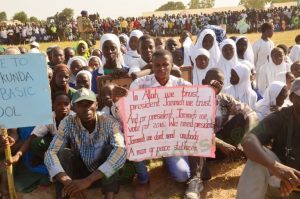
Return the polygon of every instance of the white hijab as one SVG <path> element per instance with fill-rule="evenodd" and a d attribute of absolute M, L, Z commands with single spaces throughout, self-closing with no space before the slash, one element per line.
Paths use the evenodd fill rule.
<path fill-rule="evenodd" d="M 233 96 L 235 99 L 248 105 L 253 109 L 255 108 L 255 104 L 257 100 L 257 96 L 255 92 L 253 91 L 251 87 L 251 83 L 250 78 L 251 72 L 248 66 L 239 63 L 239 64 L 233 67 L 233 69 L 237 74 L 239 77 L 239 83 L 236 85 L 232 85 L 223 91 Z"/>
<path fill-rule="evenodd" d="M 236 38 L 236 45 L 238 41 L 243 38 L 246 38 L 248 42 L 247 43 L 247 48 L 244 54 L 244 59 L 242 60 L 246 60 L 249 61 L 253 66 L 254 64 L 254 55 L 252 46 L 247 37 L 243 36 L 240 36 Z"/>
<path fill-rule="evenodd" d="M 143 32 L 139 30 L 133 30 L 130 34 L 128 42 L 128 47 L 127 45 L 128 52 L 127 50 L 126 55 L 133 57 L 140 57 L 140 56 L 137 51 L 138 50 L 132 50 L 129 45 L 129 42 L 132 37 L 137 37 L 138 39 L 143 36 Z"/>
<path fill-rule="evenodd" d="M 85 74 L 89 77 L 90 87 L 89 89 L 91 90 L 92 84 L 92 75 L 90 71 L 86 70 L 82 70 L 78 72 L 76 76 L 76 80 L 77 78 L 80 74 Z M 77 80 L 75 83 L 75 86 L 77 86 Z"/>
<path fill-rule="evenodd" d="M 123 33 L 119 35 L 119 38 L 123 37 L 124 38 L 126 42 L 126 47 L 128 51 L 129 39 L 129 37 L 124 33 Z"/>
<path fill-rule="evenodd" d="M 224 77 L 224 88 L 225 88 L 231 85 L 230 83 L 231 69 L 237 65 L 238 63 L 238 59 L 236 51 L 236 47 L 235 42 L 231 39 L 227 39 L 223 40 L 220 46 L 221 52 L 224 46 L 229 44 L 230 45 L 233 47 L 233 52 L 234 50 L 233 57 L 229 60 L 225 59 L 225 58 L 222 53 L 220 59 L 217 65 L 217 69 L 218 68 L 223 71 Z"/>
<path fill-rule="evenodd" d="M 80 62 L 82 66 L 87 66 L 88 64 L 86 60 L 83 56 L 75 56 L 71 58 L 70 58 L 67 63 L 67 65 L 70 69 L 71 67 L 71 66 L 74 61 L 78 61 Z M 71 74 L 69 82 L 73 84 L 76 84 L 76 76 L 75 76 L 72 74 Z"/>
<path fill-rule="evenodd" d="M 99 61 L 99 66 L 98 71 L 99 73 L 104 74 L 103 65 L 101 59 L 97 56 L 92 56 L 88 59 L 87 64 L 88 62 L 88 66 L 92 58 L 93 60 L 93 58 L 97 59 L 98 63 Z"/>
<path fill-rule="evenodd" d="M 213 46 L 208 50 L 210 54 L 210 58 L 212 67 L 216 67 L 217 64 L 220 58 L 221 54 L 220 50 L 218 46 L 218 41 L 217 43 L 215 32 L 213 30 L 209 29 L 204 29 L 200 34 L 196 41 L 195 46 L 194 44 L 194 49 L 198 49 L 203 48 L 203 41 L 206 35 L 211 35 L 214 39 Z"/>
<path fill-rule="evenodd" d="M 183 66 L 191 66 L 190 54 L 190 50 L 193 43 L 192 42 L 191 38 L 189 37 L 187 37 L 183 43 L 182 45 L 184 50 L 184 61 Z"/>
<path fill-rule="evenodd" d="M 193 75 L 192 73 L 193 81 L 193 85 L 202 85 L 202 80 L 204 79 L 207 72 L 211 67 L 210 56 L 209 52 L 206 49 L 202 48 L 200 49 L 194 50 L 192 53 L 192 60 L 194 64 L 193 69 Z M 199 55 L 203 55 L 207 57 L 209 61 L 208 64 L 208 66 L 204 69 L 199 69 L 196 64 L 196 59 Z"/>
<path fill-rule="evenodd" d="M 300 45 L 297 45 L 297 44 L 293 46 L 290 52 L 289 56 L 291 60 L 293 63 L 297 61 L 300 61 Z"/>
<path fill-rule="evenodd" d="M 276 78 L 279 73 L 289 72 L 288 68 L 288 64 L 284 61 L 279 65 L 274 64 L 270 54 L 270 58 L 268 62 L 260 67 L 260 69 L 258 79 L 258 87 L 260 92 L 264 93 L 265 89 L 274 81 L 276 81 Z"/>
<path fill-rule="evenodd" d="M 102 48 L 104 43 L 109 40 L 113 42 L 116 46 L 118 50 L 118 68 L 122 68 L 122 65 L 124 65 L 124 62 L 120 47 L 121 45 L 118 37 L 114 34 L 110 33 L 107 33 L 103 35 L 102 36 L 100 40 L 100 49 L 103 53 L 103 49 Z M 103 66 L 106 62 L 106 60 L 104 56 L 102 56 L 102 60 Z M 99 73 L 101 72 L 100 70 Z"/>
<path fill-rule="evenodd" d="M 263 96 L 263 99 L 257 102 L 255 106 L 255 110 L 260 121 L 262 120 L 271 113 L 270 108 L 270 106 L 275 105 L 276 105 L 276 99 L 280 93 L 284 86 L 286 86 L 286 84 L 282 82 L 276 81 L 275 81 L 271 83 L 266 90 Z"/>

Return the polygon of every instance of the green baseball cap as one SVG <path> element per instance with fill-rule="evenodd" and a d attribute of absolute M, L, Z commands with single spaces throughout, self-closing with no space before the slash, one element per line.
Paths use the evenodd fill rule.
<path fill-rule="evenodd" d="M 80 88 L 82 89 L 77 90 L 77 92 L 75 92 L 72 98 L 72 103 L 76 103 L 83 100 L 87 100 L 89 101 L 96 102 L 96 96 L 93 91 L 90 90 L 85 88 Z"/>

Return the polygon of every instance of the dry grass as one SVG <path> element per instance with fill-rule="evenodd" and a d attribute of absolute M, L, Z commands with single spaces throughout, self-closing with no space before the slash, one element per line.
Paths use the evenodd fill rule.
<path fill-rule="evenodd" d="M 212 175 L 212 179 L 204 184 L 205 186 L 204 190 L 201 195 L 201 198 L 206 199 L 224 199 L 222 198 L 230 199 L 235 198 L 236 191 L 236 187 L 238 182 L 239 177 L 243 168 L 243 162 L 239 162 L 229 163 L 221 161 L 223 162 L 210 162 L 209 165 Z M 150 188 L 148 194 L 148 199 L 178 199 L 182 198 L 184 191 L 184 185 L 176 183 L 171 180 L 168 172 L 162 165 L 162 161 L 155 161 L 150 164 L 151 169 L 150 173 L 151 183 Z M 18 199 L 50 199 L 54 198 L 55 193 L 53 184 L 50 188 L 39 188 L 31 193 L 28 194 L 18 193 Z M 135 187 L 131 185 L 126 185 L 121 187 L 120 193 L 115 197 L 118 199 L 130 199 L 133 197 L 131 195 Z M 91 189 L 86 192 L 86 198 L 91 199 L 95 198 L 99 198 L 101 195 L 100 189 Z"/>
<path fill-rule="evenodd" d="M 294 44 L 295 43 L 294 40 L 297 34 L 298 35 L 299 34 L 299 30 L 292 30 L 294 31 L 279 32 L 274 34 L 272 38 L 276 45 L 281 44 L 285 44 L 288 46 L 290 46 Z M 64 48 L 67 47 L 74 47 L 76 42 L 52 42 L 50 43 L 42 43 L 40 44 L 40 48 L 42 51 L 46 51 L 46 49 L 50 46 L 58 45 Z M 250 34 L 245 34 L 245 36 L 247 36 L 251 42 L 252 43 L 256 41 L 260 36 L 260 33 L 252 33 Z M 228 37 L 233 36 L 233 35 L 237 36 L 239 34 L 229 34 Z M 99 48 L 99 41 L 97 41 L 96 48 Z M 30 48 L 28 47 L 30 46 L 26 45 L 27 48 Z M 192 38 L 195 39 L 195 38 L 196 37 Z"/>

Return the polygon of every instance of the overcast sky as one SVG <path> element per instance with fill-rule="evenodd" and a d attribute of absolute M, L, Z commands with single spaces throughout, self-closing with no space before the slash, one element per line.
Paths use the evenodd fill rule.
<path fill-rule="evenodd" d="M 6 3 L 1 2 L 0 12 L 4 11 L 8 14 L 8 19 L 11 19 L 14 13 L 21 11 L 27 13 L 28 17 L 35 16 L 40 19 L 45 19 L 50 16 L 52 16 L 57 12 L 62 10 L 65 8 L 70 8 L 74 9 L 76 16 L 79 15 L 81 10 L 85 9 L 91 14 L 98 12 L 101 17 L 110 17 L 115 18 L 119 16 L 141 16 L 142 12 L 149 12 L 153 11 L 163 4 L 171 0 L 7 0 Z M 235 6 L 239 4 L 239 0 L 215 0 L 215 7 Z M 187 4 L 191 0 L 183 0 L 183 4 Z"/>

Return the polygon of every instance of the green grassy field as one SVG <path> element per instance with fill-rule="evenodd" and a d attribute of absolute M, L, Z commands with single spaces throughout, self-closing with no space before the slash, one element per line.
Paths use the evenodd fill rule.
<path fill-rule="evenodd" d="M 230 199 L 235 198 L 237 184 L 240 175 L 244 166 L 244 162 L 237 162 L 233 163 L 225 162 L 214 162 L 209 164 L 213 177 L 209 182 L 205 182 L 205 188 L 201 195 L 201 198 L 214 199 Z M 181 199 L 184 191 L 184 185 L 174 183 L 170 178 L 169 174 L 162 165 L 162 160 L 154 161 L 150 164 L 150 168 L 151 183 L 148 195 L 148 199 Z M 31 193 L 23 194 L 25 193 L 18 193 L 19 199 L 52 199 L 55 195 L 54 187 L 53 185 L 47 188 L 41 187 Z M 281 44 L 285 44 L 289 46 L 294 44 L 294 40 L 297 34 L 300 34 L 299 30 L 295 31 L 290 31 L 278 33 L 275 33 L 272 39 L 276 45 Z M 131 185 L 121 186 L 121 190 L 116 199 L 128 199 L 132 198 L 133 186 Z M 75 42 L 60 42 L 56 43 L 41 43 L 41 50 L 45 51 L 48 46 L 58 45 L 62 47 L 74 46 Z M 86 191 L 86 198 L 99 198 L 101 194 L 100 190 L 96 189 Z M 260 34 L 246 34 L 252 43 L 259 38 Z M 96 45 L 96 48 L 99 47 L 99 40 Z"/>

